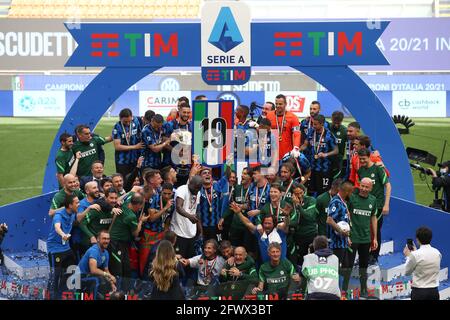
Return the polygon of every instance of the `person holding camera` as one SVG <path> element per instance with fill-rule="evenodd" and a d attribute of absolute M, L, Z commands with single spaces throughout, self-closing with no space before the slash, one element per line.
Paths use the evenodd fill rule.
<path fill-rule="evenodd" d="M 439 300 L 439 293 L 438 289 L 439 283 L 439 277 L 440 265 L 442 257 L 441 253 L 430 245 L 432 237 L 432 230 L 424 226 L 416 229 L 416 238 L 420 246 L 418 250 L 413 243 L 404 247 L 403 254 L 407 257 L 405 269 L 405 275 L 412 275 L 412 283 L 411 300 Z"/>
<path fill-rule="evenodd" d="M 7 227 L 6 223 L 2 223 L 1 225 L 0 223 L 0 266 L 4 264 L 4 257 L 2 252 L 1 245 L 5 236 L 5 235 L 8 231 L 8 225 Z"/>
<path fill-rule="evenodd" d="M 444 201 L 443 206 L 443 210 L 450 213 L 450 160 L 441 164 L 439 173 L 439 176 L 436 171 L 430 168 L 428 169 L 432 176 L 432 185 L 434 190 L 439 190 L 439 188 L 443 188 L 444 193 L 443 200 Z"/>

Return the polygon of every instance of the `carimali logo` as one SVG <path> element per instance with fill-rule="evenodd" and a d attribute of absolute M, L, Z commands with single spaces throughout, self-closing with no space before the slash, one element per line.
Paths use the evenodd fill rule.
<path fill-rule="evenodd" d="M 214 85 L 238 85 L 245 84 L 250 79 L 251 73 L 250 11 L 248 7 L 245 3 L 237 2 L 206 2 L 202 10 L 201 37 L 202 35 L 202 78 L 207 84 Z"/>

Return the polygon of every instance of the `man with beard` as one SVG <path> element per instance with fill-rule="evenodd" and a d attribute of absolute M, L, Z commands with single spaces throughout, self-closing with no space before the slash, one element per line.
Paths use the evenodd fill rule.
<path fill-rule="evenodd" d="M 124 196 L 127 192 L 124 189 L 124 184 L 123 177 L 120 173 L 116 173 L 111 176 L 113 187 L 116 191 L 119 197 L 120 197 Z"/>
<path fill-rule="evenodd" d="M 316 208 L 318 212 L 318 217 L 317 221 L 318 227 L 318 235 L 327 236 L 327 223 L 326 223 L 328 215 L 328 207 L 332 198 L 338 193 L 339 187 L 342 182 L 342 179 L 335 179 L 332 183 L 330 190 L 321 194 L 321 195 L 316 198 Z"/>
<path fill-rule="evenodd" d="M 281 94 L 276 96 L 275 104 L 276 108 L 275 112 L 268 113 L 267 118 L 271 123 L 272 129 L 276 129 L 278 133 L 278 160 L 281 160 L 286 153 L 290 152 L 298 155 L 301 141 L 300 126 L 297 116 L 291 112 L 287 111 L 286 108 L 287 103 L 284 95 Z"/>
<path fill-rule="evenodd" d="M 59 140 L 61 144 L 61 148 L 57 152 L 55 162 L 56 166 L 57 174 L 56 174 L 60 189 L 63 187 L 64 181 L 64 175 L 70 173 L 75 175 L 78 167 L 78 163 L 80 158 L 82 153 L 79 153 L 75 156 L 72 149 L 74 143 L 73 138 L 69 133 L 64 133 L 60 136 Z M 75 162 L 77 163 L 74 167 Z"/>
<path fill-rule="evenodd" d="M 260 214 L 260 210 L 264 207 L 264 205 L 270 202 L 270 184 L 267 179 L 263 172 L 267 168 L 263 168 L 258 166 L 259 167 L 252 168 L 251 173 L 254 181 L 249 192 L 250 206 L 249 211 L 246 213 L 252 222 L 256 219 L 254 217 Z"/>
<path fill-rule="evenodd" d="M 88 176 L 90 172 L 93 161 L 99 160 L 99 153 L 101 146 L 112 141 L 113 140 L 111 136 L 105 138 L 97 136 L 92 136 L 89 126 L 81 125 L 77 127 L 76 133 L 79 140 L 74 143 L 72 149 L 73 153 L 81 152 L 81 157 L 78 165 L 77 176 L 81 177 L 84 176 Z"/>
<path fill-rule="evenodd" d="M 334 111 L 332 115 L 332 124 L 330 128 L 331 133 L 335 136 L 338 149 L 338 154 L 331 158 L 333 170 L 332 176 L 334 180 L 335 179 L 345 174 L 342 169 L 343 167 L 343 158 L 344 158 L 347 139 L 347 129 L 342 123 L 344 116 L 341 111 Z"/>
<path fill-rule="evenodd" d="M 330 131 L 324 127 L 325 119 L 323 115 L 316 115 L 313 119 L 313 130 L 309 130 L 309 132 L 302 147 L 302 150 L 309 149 L 309 160 L 312 167 L 311 180 L 309 186 L 310 195 L 317 196 L 330 189 L 332 180 L 332 162 L 329 158 L 338 154 L 338 148 L 336 144 L 336 139 Z"/>
<path fill-rule="evenodd" d="M 59 192 L 55 194 L 52 200 L 51 205 L 49 212 L 49 216 L 53 217 L 57 209 L 61 209 L 63 207 L 64 201 L 67 195 L 76 195 L 80 201 L 84 198 L 84 194 L 78 189 L 77 181 L 75 176 L 71 174 L 67 174 L 64 176 L 63 187 Z"/>
<path fill-rule="evenodd" d="M 115 214 L 118 215 L 122 213 L 122 209 L 116 208 L 118 197 L 117 190 L 110 188 L 112 189 L 105 190 L 105 204 L 98 210 L 93 209 L 88 212 L 83 220 L 81 221 L 80 228 L 84 234 L 82 240 L 82 244 L 86 249 L 97 242 L 96 235 L 102 230 L 108 230 Z"/>
<path fill-rule="evenodd" d="M 252 181 L 252 174 L 249 168 L 242 169 L 241 182 L 243 182 L 235 187 L 232 194 L 229 207 L 224 211 L 224 215 L 222 220 L 227 218 L 229 215 L 233 215 L 231 224 L 229 237 L 230 241 L 233 246 L 243 246 L 253 255 L 256 250 L 255 246 L 256 246 L 253 235 L 248 231 L 238 216 L 233 214 L 233 212 L 230 208 L 230 206 L 237 206 L 242 210 L 243 214 L 247 217 L 247 213 L 250 208 L 250 192 Z"/>
<path fill-rule="evenodd" d="M 97 243 L 93 244 L 87 251 L 79 263 L 78 266 L 82 278 L 90 278 L 94 277 L 98 280 L 93 282 L 93 288 L 87 292 L 91 292 L 95 290 L 104 295 L 109 292 L 116 291 L 116 279 L 109 271 L 108 267 L 110 258 L 107 249 L 110 242 L 110 234 L 106 229 L 99 232 L 97 239 Z"/>
<path fill-rule="evenodd" d="M 345 175 L 343 179 L 345 180 L 349 179 L 351 167 L 351 162 L 352 158 L 356 153 L 355 149 L 354 148 L 355 139 L 360 136 L 360 130 L 361 128 L 359 123 L 357 122 L 352 122 L 348 125 L 347 129 L 347 133 L 346 154 L 346 164 L 344 170 L 345 168 Z"/>
<path fill-rule="evenodd" d="M 195 176 L 189 180 L 188 184 L 178 188 L 175 195 L 175 201 L 176 209 L 172 218 L 170 229 L 176 233 L 177 239 L 175 247 L 177 253 L 184 257 L 191 257 L 195 255 L 195 250 L 194 245 L 197 235 L 201 234 L 201 222 L 197 216 L 197 208 L 200 201 L 200 191 L 203 182 L 201 177 Z"/>
<path fill-rule="evenodd" d="M 116 172 L 120 173 L 124 178 L 133 170 L 136 165 L 142 149 L 144 145 L 141 141 L 141 122 L 139 118 L 132 115 L 132 111 L 127 108 L 120 110 L 119 117 L 119 121 L 115 124 L 112 132 L 112 136 L 114 140 Z"/>
<path fill-rule="evenodd" d="M 125 292 L 129 288 L 132 272 L 129 252 L 130 246 L 134 239 L 139 236 L 143 225 L 149 218 L 149 216 L 143 213 L 144 198 L 139 194 L 135 193 L 131 197 L 130 201 L 123 204 L 121 208 L 122 212 L 120 215 L 115 216 L 111 223 L 110 230 L 111 242 L 109 247 L 109 251 L 112 257 L 109 264 L 109 269 L 113 275 L 121 277 L 124 280 L 123 285 Z"/>
<path fill-rule="evenodd" d="M 174 184 L 176 188 L 187 183 L 191 166 L 185 159 L 184 151 L 190 153 L 191 141 L 190 137 L 192 132 L 192 124 L 190 120 L 191 114 L 191 110 L 189 104 L 182 101 L 179 106 L 179 115 L 178 119 L 174 119 L 165 123 L 163 131 L 166 139 L 168 139 L 169 143 L 163 150 L 163 166 L 171 166 L 176 170 L 177 178 Z"/>
<path fill-rule="evenodd" d="M 212 180 L 211 168 L 205 167 L 201 170 L 200 175 L 202 178 L 202 187 L 200 191 L 200 201 L 198 209 L 202 224 L 203 238 L 205 240 L 213 239 L 217 241 L 222 240 L 218 238 L 221 231 L 219 228 L 219 222 L 222 217 L 222 194 L 220 188 L 216 182 Z"/>
<path fill-rule="evenodd" d="M 170 140 L 165 140 L 163 143 L 163 129 L 162 129 L 164 121 L 163 117 L 159 114 L 156 114 L 152 119 L 149 125 L 145 126 L 142 131 L 142 139 L 145 146 L 143 153 L 144 157 L 144 161 L 143 168 L 161 169 L 162 161 L 162 151 L 170 144 Z"/>
<path fill-rule="evenodd" d="M 301 142 L 302 140 L 302 145 L 303 144 L 309 132 L 309 131 L 313 130 L 313 120 L 315 116 L 320 114 L 320 110 L 321 106 L 319 101 L 312 101 L 310 105 L 310 116 L 303 119 L 300 123 L 300 129 L 302 137 Z M 328 129 L 330 129 L 330 125 L 326 120 L 324 123 L 324 127 Z"/>
<path fill-rule="evenodd" d="M 280 209 L 280 214 L 284 216 L 284 222 L 278 224 L 276 215 L 267 215 L 262 218 L 262 224 L 256 225 L 254 224 L 242 214 L 242 209 L 238 206 L 232 205 L 231 208 L 239 217 L 243 223 L 248 229 L 257 239 L 259 245 L 261 261 L 266 262 L 270 260 L 268 254 L 268 248 L 270 244 L 275 242 L 281 245 L 281 255 L 284 260 L 287 254 L 287 244 L 286 240 L 290 222 L 289 216 L 290 212 L 286 212 L 282 209 Z"/>
<path fill-rule="evenodd" d="M 270 112 L 276 111 L 275 110 L 275 104 L 272 102 L 265 102 L 264 106 L 263 104 L 261 115 L 260 115 L 257 120 L 257 124 L 260 124 L 262 119 L 263 119 L 267 118 L 267 114 Z"/>
<path fill-rule="evenodd" d="M 350 220 L 347 202 L 353 190 L 353 186 L 350 182 L 346 181 L 341 184 L 337 195 L 333 197 L 328 207 L 328 215 L 327 219 L 328 229 L 328 237 L 330 240 L 330 248 L 338 258 L 341 265 L 341 270 L 348 268 L 347 261 L 348 239 L 350 234 L 350 230 L 344 230 L 337 224 L 340 222 L 346 222 L 348 225 Z"/>

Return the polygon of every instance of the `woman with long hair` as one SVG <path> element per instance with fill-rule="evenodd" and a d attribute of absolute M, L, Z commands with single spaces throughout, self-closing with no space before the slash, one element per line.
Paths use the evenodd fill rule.
<path fill-rule="evenodd" d="M 183 300 L 185 299 L 183 291 L 180 284 L 179 272 L 180 264 L 178 264 L 174 248 L 170 242 L 166 240 L 162 240 L 159 244 L 152 265 L 152 269 L 150 273 L 150 277 L 153 281 L 153 288 L 150 300 Z"/>

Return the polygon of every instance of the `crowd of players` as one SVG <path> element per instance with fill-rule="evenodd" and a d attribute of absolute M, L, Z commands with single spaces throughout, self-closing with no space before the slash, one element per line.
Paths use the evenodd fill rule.
<path fill-rule="evenodd" d="M 58 299 L 67 282 L 66 268 L 77 264 L 83 290 L 96 290 L 99 295 L 118 290 L 128 292 L 143 283 L 151 283 L 147 296 L 157 299 L 182 299 L 188 296 L 229 294 L 238 299 L 247 294 L 276 293 L 284 297 L 291 288 L 311 297 L 313 293 L 321 293 L 323 298 L 340 298 L 340 291 L 347 291 L 355 257 L 358 251 L 361 295 L 367 295 L 367 265 L 377 263 L 380 247 L 383 216 L 388 214 L 391 186 L 379 152 L 374 149 L 368 136 L 362 135 L 358 122 L 352 122 L 346 127 L 342 124 L 344 116 L 340 111 L 333 112 L 330 124 L 320 112 L 320 102 L 312 101 L 309 116 L 300 122 L 296 115 L 286 110 L 286 97 L 280 94 L 275 101 L 264 104 L 261 116 L 255 121 L 249 118 L 249 107 L 240 104 L 235 111 L 235 129 L 258 132 L 262 129 L 276 130 L 277 135 L 269 135 L 267 145 L 275 145 L 278 150 L 275 169 L 253 162 L 243 169 L 238 180 L 234 165 L 228 160 L 222 176 L 211 168 L 200 165 L 194 155 L 192 162 L 173 162 L 172 152 L 180 143 L 189 146 L 192 126 L 190 101 L 185 97 L 178 98 L 177 109 L 166 118 L 149 110 L 143 117 L 133 116 L 130 109 L 122 109 L 110 137 L 99 137 L 84 125 L 76 126 L 74 137 L 66 132 L 60 136 L 61 148 L 56 156 L 57 178 L 61 189 L 53 198 L 49 214 L 52 218 L 51 230 L 46 243 L 51 270 L 49 285 L 52 298 Z M 103 144 L 114 143 L 116 172 L 109 176 L 105 176 Z M 245 154 L 249 154 L 250 145 L 246 144 Z"/>

